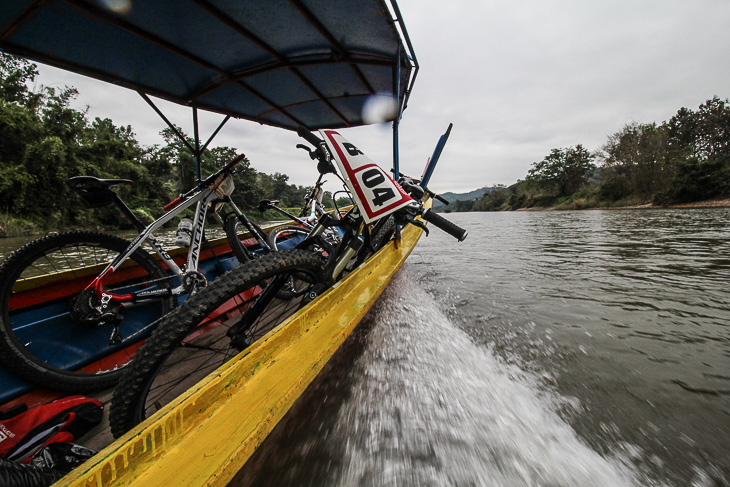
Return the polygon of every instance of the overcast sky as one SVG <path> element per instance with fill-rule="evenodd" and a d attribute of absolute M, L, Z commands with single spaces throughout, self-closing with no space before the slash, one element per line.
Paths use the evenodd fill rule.
<path fill-rule="evenodd" d="M 509 185 L 524 178 L 532 164 L 550 153 L 551 149 L 581 144 L 591 151 L 599 149 L 610 135 L 632 121 L 662 123 L 683 106 L 694 109 L 713 96 L 730 98 L 730 1 L 726 0 L 504 0 L 454 0 L 447 2 L 432 0 L 402 0 L 398 1 L 421 68 L 400 129 L 401 170 L 417 177 L 449 122 L 455 125 L 430 186 L 438 192 L 464 192 L 498 183 Z M 76 107 L 90 106 L 89 115 L 110 118 L 118 125 L 131 125 L 142 144 L 162 143 L 159 132 L 166 126 L 135 92 L 41 65 L 39 83 L 46 85 L 72 85 L 81 91 Z M 236 147 L 248 156 L 253 167 L 266 173 L 283 172 L 296 184 L 311 185 L 316 177 L 311 161 L 293 146 L 300 142 L 294 133 L 240 120 L 231 120 L 212 144 Z M 374 126 L 339 131 L 379 165 L 391 166 L 391 127 Z M 191 110 L 160 101 L 161 108 L 176 123 L 192 134 Z M 223 117 L 201 113 L 201 139 L 206 140 Z"/>

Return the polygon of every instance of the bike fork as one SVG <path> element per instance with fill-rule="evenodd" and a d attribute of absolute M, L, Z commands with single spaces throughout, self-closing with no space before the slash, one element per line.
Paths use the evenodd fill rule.
<path fill-rule="evenodd" d="M 231 346 L 240 351 L 251 345 L 245 333 L 262 314 L 268 306 L 275 298 L 277 293 L 291 276 L 291 274 L 281 274 L 272 279 L 259 295 L 253 305 L 243 313 L 240 320 L 229 328 L 226 334 L 231 340 Z"/>

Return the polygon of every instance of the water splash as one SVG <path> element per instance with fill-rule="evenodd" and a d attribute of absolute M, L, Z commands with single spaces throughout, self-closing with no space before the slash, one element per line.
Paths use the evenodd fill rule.
<path fill-rule="evenodd" d="M 367 346 L 356 364 L 355 378 L 350 398 L 342 408 L 330 443 L 340 450 L 343 461 L 332 483 L 336 485 L 502 485 L 609 486 L 647 485 L 646 479 L 638 480 L 638 473 L 617 458 L 605 458 L 584 444 L 574 431 L 557 413 L 560 399 L 547 395 L 539 388 L 538 381 L 514 365 L 506 364 L 487 349 L 476 345 L 443 314 L 405 268 L 388 287 L 374 318 L 378 324 L 370 333 Z"/>

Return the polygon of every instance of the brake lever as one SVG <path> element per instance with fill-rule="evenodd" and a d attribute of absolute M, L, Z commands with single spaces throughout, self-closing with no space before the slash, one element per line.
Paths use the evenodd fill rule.
<path fill-rule="evenodd" d="M 316 150 L 311 149 L 307 146 L 303 144 L 298 144 L 297 143 L 296 148 L 306 150 L 312 160 L 316 159 Z"/>
<path fill-rule="evenodd" d="M 403 209 L 407 210 L 395 216 L 396 220 L 396 223 L 402 226 L 406 224 L 411 224 L 423 230 L 428 237 L 429 231 L 425 224 L 421 221 L 415 219 L 418 213 L 413 213 L 407 209 Z"/>

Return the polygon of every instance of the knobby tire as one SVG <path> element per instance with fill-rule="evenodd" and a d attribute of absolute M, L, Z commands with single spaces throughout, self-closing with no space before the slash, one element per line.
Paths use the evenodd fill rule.
<path fill-rule="evenodd" d="M 110 345 L 108 339 L 113 328 L 111 324 L 96 326 L 79 324 L 70 317 L 68 311 L 73 300 L 103 269 L 105 265 L 128 247 L 131 242 L 118 237 L 96 232 L 79 231 L 54 234 L 32 241 L 11 254 L 0 268 L 0 302 L 2 321 L 0 325 L 0 362 L 19 377 L 43 387 L 80 393 L 108 388 L 115 385 L 136 350 L 127 346 L 149 334 L 147 327 L 173 308 L 177 302 L 170 298 L 136 308 L 144 313 L 122 321 L 122 336 L 128 340 L 121 345 Z M 157 286 L 170 287 L 165 272 L 158 262 L 140 247 L 130 258 L 143 269 L 143 275 L 132 280 L 138 288 L 149 286 L 148 281 L 159 280 Z M 56 298 L 50 299 L 52 293 L 47 285 L 40 287 L 40 295 L 26 299 L 20 288 L 28 285 L 28 278 L 63 272 L 69 281 L 56 282 Z M 130 285 L 131 281 L 116 282 L 113 287 Z M 115 352 L 103 362 L 99 363 L 99 357 L 106 356 L 111 352 Z M 132 326 L 136 327 L 129 334 L 125 337 L 125 329 Z M 83 275 L 83 267 L 96 266 Z M 69 370 L 81 366 L 84 370 Z"/>
<path fill-rule="evenodd" d="M 231 214 L 224 222 L 224 228 L 228 242 L 234 255 L 240 263 L 244 263 L 252 259 L 252 254 L 241 241 L 239 234 L 239 228 L 244 226 L 236 216 L 235 214 Z"/>
<path fill-rule="evenodd" d="M 290 299 L 282 299 L 278 292 L 246 331 L 245 336 L 248 344 L 255 342 L 299 309 L 307 289 L 311 287 L 324 264 L 324 258 L 316 252 L 296 249 L 270 253 L 240 266 L 221 276 L 165 317 L 139 351 L 135 359 L 126 370 L 113 396 L 110 409 L 110 428 L 115 438 L 120 436 L 194 385 L 240 352 L 245 346 L 233 347 L 227 333 L 230 327 L 240 321 L 241 315 L 255 305 L 255 300 L 266 294 L 263 290 L 269 283 L 276 282 L 276 277 L 284 275 L 287 287 L 295 282 L 300 292 L 292 292 Z"/>

